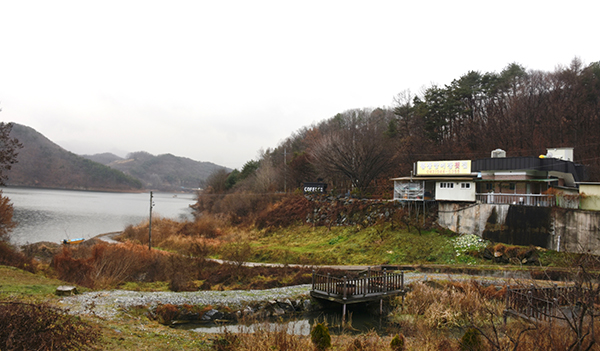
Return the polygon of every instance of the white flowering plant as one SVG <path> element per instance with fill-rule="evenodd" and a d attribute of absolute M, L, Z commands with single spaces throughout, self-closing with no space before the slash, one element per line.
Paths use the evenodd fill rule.
<path fill-rule="evenodd" d="M 461 263 L 465 263 L 469 264 L 476 263 L 475 257 L 467 254 L 474 251 L 479 252 L 485 248 L 489 243 L 489 241 L 483 239 L 476 235 L 470 234 L 465 234 L 453 239 L 453 244 L 456 256 L 456 262 Z"/>

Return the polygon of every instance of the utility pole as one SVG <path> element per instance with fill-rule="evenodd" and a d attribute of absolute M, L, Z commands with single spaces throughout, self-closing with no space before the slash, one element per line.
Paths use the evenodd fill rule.
<path fill-rule="evenodd" d="M 150 251 L 151 249 L 151 237 L 152 227 L 151 229 L 152 223 L 152 209 L 154 205 L 153 200 L 153 194 L 151 190 L 150 195 L 150 201 L 149 220 L 149 242 L 148 247 Z"/>
<path fill-rule="evenodd" d="M 284 185 L 284 193 L 287 193 L 287 149 L 288 148 L 284 147 Z"/>

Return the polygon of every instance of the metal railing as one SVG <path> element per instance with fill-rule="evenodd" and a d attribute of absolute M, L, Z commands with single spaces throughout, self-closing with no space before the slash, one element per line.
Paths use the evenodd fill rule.
<path fill-rule="evenodd" d="M 556 205 L 556 201 L 554 195 L 540 194 L 512 194 L 490 193 L 480 193 L 476 195 L 476 199 L 479 203 L 488 204 L 500 204 L 519 205 L 528 206 L 551 207 Z"/>

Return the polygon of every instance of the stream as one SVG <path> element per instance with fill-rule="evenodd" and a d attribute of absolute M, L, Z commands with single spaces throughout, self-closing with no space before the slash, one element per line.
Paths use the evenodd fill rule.
<path fill-rule="evenodd" d="M 368 307 L 363 304 L 349 305 L 348 308 L 349 314 L 347 320 L 346 326 L 342 327 L 341 316 L 341 306 L 335 304 L 330 306 L 322 311 L 301 313 L 290 317 L 274 318 L 270 318 L 264 321 L 244 322 L 232 324 L 202 324 L 194 323 L 177 325 L 173 328 L 189 330 L 201 333 L 214 333 L 218 334 L 227 331 L 233 333 L 252 333 L 258 330 L 266 330 L 273 331 L 286 330 L 288 334 L 301 335 L 309 335 L 312 328 L 316 323 L 326 323 L 331 334 L 362 334 L 370 331 L 374 331 L 380 335 L 387 335 L 393 332 L 393 326 L 389 324 L 385 316 L 379 315 L 376 307 Z"/>

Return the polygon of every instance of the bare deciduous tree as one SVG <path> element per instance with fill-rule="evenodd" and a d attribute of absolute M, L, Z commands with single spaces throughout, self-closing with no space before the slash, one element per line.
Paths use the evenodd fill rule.
<path fill-rule="evenodd" d="M 368 109 L 361 110 L 350 110 L 338 115 L 331 119 L 327 129 L 317 138 L 313 140 L 310 146 L 311 159 L 319 170 L 326 174 L 337 175 L 342 175 L 351 181 L 353 187 L 363 193 L 373 181 L 390 167 L 391 163 L 390 157 L 391 151 L 383 135 L 387 128 L 386 113 L 379 110 L 372 111 Z"/>

